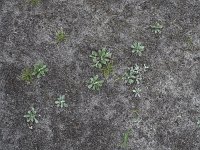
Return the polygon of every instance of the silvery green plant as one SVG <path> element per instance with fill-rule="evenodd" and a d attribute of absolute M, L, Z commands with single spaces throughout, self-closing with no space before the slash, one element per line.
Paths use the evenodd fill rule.
<path fill-rule="evenodd" d="M 130 67 L 127 72 L 125 72 L 124 76 L 122 78 L 125 82 L 126 83 L 131 84 L 135 83 L 139 84 L 141 79 L 142 79 L 141 76 L 140 71 L 141 71 L 140 67 L 136 64 L 135 67 Z"/>
<path fill-rule="evenodd" d="M 65 95 L 60 95 L 55 102 L 55 104 L 58 106 L 56 107 L 64 108 L 62 107 L 67 107 L 68 106 L 65 101 Z"/>
<path fill-rule="evenodd" d="M 27 119 L 28 124 L 30 122 L 31 123 L 35 123 L 33 122 L 38 123 L 38 120 L 36 118 L 36 112 L 34 108 L 32 106 L 31 110 L 29 110 L 27 114 L 23 116 Z"/>
<path fill-rule="evenodd" d="M 156 22 L 155 24 L 151 26 L 152 31 L 156 34 L 158 34 L 156 33 L 160 34 L 162 29 L 163 29 L 163 27 L 160 23 Z"/>
<path fill-rule="evenodd" d="M 136 88 L 133 90 L 132 91 L 135 95 L 135 97 L 140 97 L 141 88 L 140 90 L 140 88 Z"/>
<path fill-rule="evenodd" d="M 101 88 L 104 81 L 99 79 L 99 77 L 100 76 L 96 75 L 91 78 L 90 79 L 88 84 L 88 88 L 94 90 L 100 90 L 100 88 Z"/>
<path fill-rule="evenodd" d="M 133 53 L 135 53 L 139 56 L 141 56 L 143 51 L 144 51 L 144 46 L 139 42 L 135 42 L 132 46 L 131 44 L 132 52 Z"/>
<path fill-rule="evenodd" d="M 91 52 L 93 53 L 89 56 L 91 57 L 93 62 L 93 66 L 100 69 L 105 66 L 110 62 L 111 56 L 112 54 L 104 48 L 102 50 L 98 50 L 98 52 L 94 51 Z"/>
<path fill-rule="evenodd" d="M 144 72 L 148 71 L 146 70 L 150 68 L 147 66 L 146 65 L 146 64 L 143 65 Z"/>
<path fill-rule="evenodd" d="M 34 66 L 33 72 L 32 75 L 37 77 L 38 78 L 43 77 L 41 76 L 45 76 L 48 71 L 48 69 L 46 65 L 40 62 L 38 64 L 37 62 Z"/>
<path fill-rule="evenodd" d="M 197 124 L 200 128 L 200 118 L 197 122 Z"/>

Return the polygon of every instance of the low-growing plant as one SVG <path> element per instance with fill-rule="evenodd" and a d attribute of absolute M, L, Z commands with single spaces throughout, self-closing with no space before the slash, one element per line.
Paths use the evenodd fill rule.
<path fill-rule="evenodd" d="M 28 124 L 29 123 L 38 123 L 38 120 L 36 118 L 36 112 L 34 108 L 32 106 L 31 110 L 29 110 L 27 114 L 23 116 L 27 119 Z"/>
<path fill-rule="evenodd" d="M 105 66 L 110 62 L 111 58 L 111 55 L 113 55 L 104 48 L 103 49 L 98 51 L 99 52 L 93 51 L 92 50 L 92 54 L 89 56 L 91 57 L 94 64 L 92 65 L 95 67 L 100 69 Z"/>
<path fill-rule="evenodd" d="M 151 26 L 152 31 L 156 34 L 159 33 L 161 33 L 161 31 L 163 28 L 163 27 L 160 23 L 156 22 L 155 24 Z"/>
<path fill-rule="evenodd" d="M 104 81 L 103 80 L 99 80 L 99 76 L 97 75 L 96 75 L 91 78 L 90 79 L 88 84 L 88 88 L 94 90 L 100 90 L 100 89 L 102 86 Z"/>
<path fill-rule="evenodd" d="M 140 97 L 141 88 L 140 90 L 140 88 L 136 88 L 133 90 L 132 91 L 135 95 L 135 97 Z"/>
<path fill-rule="evenodd" d="M 29 3 L 34 6 L 38 5 L 39 3 L 40 5 L 41 0 L 29 0 Z"/>
<path fill-rule="evenodd" d="M 45 76 L 48 71 L 48 69 L 46 65 L 40 62 L 38 64 L 37 62 L 34 66 L 33 72 L 32 75 L 37 77 L 38 78 L 43 77 L 41 76 Z"/>
<path fill-rule="evenodd" d="M 131 132 L 131 129 L 130 129 L 123 134 L 122 144 L 121 142 L 121 147 L 126 148 L 127 148 L 128 144 L 129 137 Z"/>
<path fill-rule="evenodd" d="M 101 69 L 103 74 L 106 79 L 112 74 L 113 70 L 113 63 L 111 62 L 109 63 Z"/>
<path fill-rule="evenodd" d="M 65 33 L 62 28 L 58 31 L 57 31 L 56 35 L 56 39 L 57 43 L 60 43 L 65 41 L 66 40 L 66 36 Z"/>
<path fill-rule="evenodd" d="M 55 103 L 57 106 L 58 107 L 63 108 L 64 107 L 68 107 L 68 106 L 65 101 L 65 95 L 60 95 L 55 102 Z"/>
<path fill-rule="evenodd" d="M 144 51 L 144 46 L 139 42 L 135 42 L 132 46 L 131 44 L 132 52 L 133 53 L 135 53 L 139 56 L 141 56 L 143 51 Z"/>
<path fill-rule="evenodd" d="M 131 84 L 135 83 L 139 84 L 140 80 L 142 79 L 141 76 L 140 71 L 140 67 L 136 64 L 134 68 L 132 67 L 130 67 L 126 73 L 124 75 L 122 79 L 126 82 L 125 83 Z"/>
<path fill-rule="evenodd" d="M 22 71 L 21 78 L 21 79 L 27 83 L 28 84 L 30 84 L 31 83 L 33 78 L 32 75 L 32 70 L 30 68 L 26 68 Z"/>

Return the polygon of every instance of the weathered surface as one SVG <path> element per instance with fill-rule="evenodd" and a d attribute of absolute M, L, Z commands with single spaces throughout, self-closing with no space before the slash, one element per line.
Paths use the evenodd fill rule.
<path fill-rule="evenodd" d="M 200 0 L 194 0 L 44 0 L 38 7 L 32 7 L 23 0 L 0 0 L 0 150 L 121 150 L 120 145 L 123 133 L 129 129 L 132 129 L 127 149 L 134 150 L 200 150 L 200 130 L 197 124 L 200 114 Z M 107 81 L 100 92 L 93 92 L 87 89 L 86 82 L 92 75 L 101 73 L 91 67 L 89 56 L 92 50 L 97 50 L 104 47 L 112 51 L 115 64 L 115 73 L 121 74 L 129 67 L 137 63 L 150 65 L 150 69 L 144 76 L 143 82 L 140 86 L 142 90 L 141 98 L 135 98 L 131 91 L 132 87 L 125 85 L 122 81 L 114 82 L 114 77 Z M 49 70 L 48 75 L 27 85 L 19 79 L 22 69 L 33 65 L 38 61 L 44 61 L 48 66 Z M 29 129 L 23 116 L 31 106 L 35 107 L 39 115 L 39 123 L 34 126 L 33 130 Z M 141 41 L 147 47 L 141 58 L 131 54 L 130 46 L 135 41 Z M 65 94 L 70 107 L 62 110 L 55 107 L 54 100 L 61 94 Z M 67 42 L 56 45 L 54 33 L 62 27 L 68 35 Z M 164 26 L 162 34 L 158 36 L 151 32 L 150 25 L 158 21 L 162 22 Z M 133 122 L 132 110 L 138 110 L 141 120 L 138 124 Z"/>

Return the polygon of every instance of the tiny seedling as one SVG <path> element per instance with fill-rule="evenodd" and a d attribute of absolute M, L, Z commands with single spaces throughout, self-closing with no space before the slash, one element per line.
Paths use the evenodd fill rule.
<path fill-rule="evenodd" d="M 134 68 L 132 67 L 131 66 L 128 70 L 124 75 L 122 79 L 126 82 L 125 83 L 131 84 L 135 83 L 139 84 L 141 79 L 143 79 L 141 77 L 140 70 L 141 70 L 139 66 L 136 64 Z"/>
<path fill-rule="evenodd" d="M 126 148 L 127 148 L 128 144 L 129 137 L 130 135 L 131 129 L 130 129 L 124 133 L 122 141 L 121 147 Z"/>
<path fill-rule="evenodd" d="M 156 22 L 155 24 L 151 26 L 152 31 L 156 34 L 159 33 L 160 35 L 162 28 L 163 30 L 163 27 L 160 23 Z"/>
<path fill-rule="evenodd" d="M 29 0 L 29 3 L 34 6 L 36 6 L 42 1 L 40 0 Z"/>
<path fill-rule="evenodd" d="M 134 124 L 135 123 L 139 123 L 141 120 L 139 116 L 138 110 L 134 110 L 132 111 L 133 119 Z"/>
<path fill-rule="evenodd" d="M 98 75 L 93 76 L 91 79 L 90 77 L 88 88 L 94 90 L 100 90 L 100 86 L 101 88 L 104 81 L 103 80 L 99 80 L 99 79 Z"/>
<path fill-rule="evenodd" d="M 65 95 L 60 95 L 55 102 L 55 103 L 57 106 L 58 107 L 63 108 L 64 107 L 68 107 L 68 106 L 65 101 Z"/>
<path fill-rule="evenodd" d="M 92 50 L 92 54 L 89 56 L 91 57 L 94 64 L 92 65 L 95 67 L 100 69 L 105 66 L 108 65 L 109 61 L 110 61 L 111 57 L 112 54 L 109 52 L 104 48 L 103 49 L 98 51 L 99 52 L 93 51 Z"/>
<path fill-rule="evenodd" d="M 123 80 L 123 76 L 115 74 L 113 75 L 114 81 L 115 82 L 122 80 Z"/>
<path fill-rule="evenodd" d="M 45 75 L 48 71 L 48 70 L 47 66 L 42 63 L 38 63 L 34 65 L 34 67 L 32 75 L 37 77 L 38 78 L 43 77 L 41 76 L 45 76 Z"/>
<path fill-rule="evenodd" d="M 62 28 L 56 33 L 56 39 L 57 43 L 60 43 L 65 41 L 66 40 L 66 36 L 65 33 Z"/>
<path fill-rule="evenodd" d="M 194 44 L 192 37 L 190 35 L 184 38 L 186 38 L 186 43 L 189 49 L 190 48 L 192 50 L 193 50 L 195 45 Z"/>
<path fill-rule="evenodd" d="M 113 70 L 113 63 L 111 63 L 113 62 L 109 63 L 101 69 L 103 74 L 106 79 L 112 74 Z"/>
<path fill-rule="evenodd" d="M 135 95 L 135 97 L 140 97 L 141 88 L 140 90 L 140 88 L 136 88 L 133 90 L 132 91 Z"/>
<path fill-rule="evenodd" d="M 197 124 L 200 128 L 200 118 L 197 122 Z"/>
<path fill-rule="evenodd" d="M 36 112 L 34 108 L 32 106 L 31 110 L 29 110 L 27 114 L 23 116 L 27 119 L 28 124 L 29 123 L 35 123 L 33 122 L 38 123 L 38 120 L 36 118 Z"/>
<path fill-rule="evenodd" d="M 30 84 L 33 78 L 32 77 L 32 70 L 28 68 L 25 68 L 22 72 L 21 76 L 22 77 L 20 78 L 28 84 Z"/>
<path fill-rule="evenodd" d="M 146 65 L 146 64 L 143 65 L 144 72 L 148 71 L 146 70 L 150 68 L 147 66 Z"/>
<path fill-rule="evenodd" d="M 144 46 L 139 42 L 135 42 L 132 46 L 131 44 L 132 52 L 133 53 L 135 53 L 139 56 L 141 56 L 143 51 L 144 51 Z"/>

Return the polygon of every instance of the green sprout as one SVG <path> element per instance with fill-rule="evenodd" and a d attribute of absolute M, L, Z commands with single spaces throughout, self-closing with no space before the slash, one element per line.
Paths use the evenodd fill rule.
<path fill-rule="evenodd" d="M 94 64 L 92 65 L 95 67 L 100 69 L 108 64 L 111 58 L 111 55 L 113 55 L 104 48 L 103 49 L 98 51 L 99 52 L 93 51 L 92 50 L 92 54 L 90 56 L 92 59 Z"/>
<path fill-rule="evenodd" d="M 43 77 L 41 76 L 45 76 L 45 75 L 48 71 L 48 70 L 47 66 L 42 63 L 36 63 L 34 66 L 33 72 L 32 75 L 37 77 L 38 78 Z"/>
<path fill-rule="evenodd" d="M 124 133 L 122 141 L 121 147 L 126 148 L 127 148 L 128 144 L 129 137 L 130 135 L 131 129 L 130 129 Z"/>
<path fill-rule="evenodd" d="M 143 79 L 141 77 L 140 70 L 141 70 L 139 66 L 136 64 L 134 68 L 132 67 L 129 68 L 127 72 L 126 72 L 122 78 L 125 82 L 126 83 L 131 84 L 135 83 L 139 84 L 141 79 Z"/>
<path fill-rule="evenodd" d="M 42 1 L 40 0 L 29 0 L 29 3 L 34 6 L 36 6 Z"/>
<path fill-rule="evenodd" d="M 91 79 L 90 77 L 88 88 L 94 90 L 100 90 L 100 86 L 101 88 L 104 81 L 103 80 L 99 80 L 99 79 L 98 75 L 93 76 Z"/>
<path fill-rule="evenodd" d="M 33 78 L 32 75 L 32 70 L 28 68 L 26 68 L 22 71 L 21 78 L 21 79 L 27 83 L 28 84 L 30 84 Z"/>
<path fill-rule="evenodd" d="M 136 42 L 132 45 L 131 46 L 132 50 L 133 48 L 132 53 L 135 53 L 139 56 L 141 56 L 143 51 L 144 51 L 144 47 L 140 42 Z"/>
<path fill-rule="evenodd" d="M 163 27 L 160 23 L 156 22 L 155 24 L 151 26 L 152 31 L 156 34 L 159 33 L 160 34 Z"/>
<path fill-rule="evenodd" d="M 56 39 L 57 43 L 60 43 L 65 41 L 66 40 L 66 36 L 65 33 L 62 28 L 56 33 Z"/>
<path fill-rule="evenodd" d="M 185 38 L 185 42 L 186 42 L 188 48 L 192 50 L 194 50 L 195 46 L 195 44 L 191 35 L 187 35 Z"/>
<path fill-rule="evenodd" d="M 112 73 L 113 71 L 113 63 L 109 63 L 101 69 L 105 78 L 107 79 Z"/>
<path fill-rule="evenodd" d="M 33 122 L 38 123 L 38 120 L 36 118 L 36 112 L 34 108 L 32 106 L 31 110 L 29 110 L 27 114 L 23 116 L 27 119 L 28 124 L 30 122 L 31 123 L 35 123 Z"/>
<path fill-rule="evenodd" d="M 55 103 L 57 106 L 58 107 L 63 108 L 64 107 L 68 107 L 68 106 L 65 101 L 65 95 L 60 95 L 55 102 Z"/>
<path fill-rule="evenodd" d="M 140 97 L 141 88 L 140 90 L 140 88 L 136 88 L 133 90 L 132 91 L 135 95 L 135 97 Z"/>

